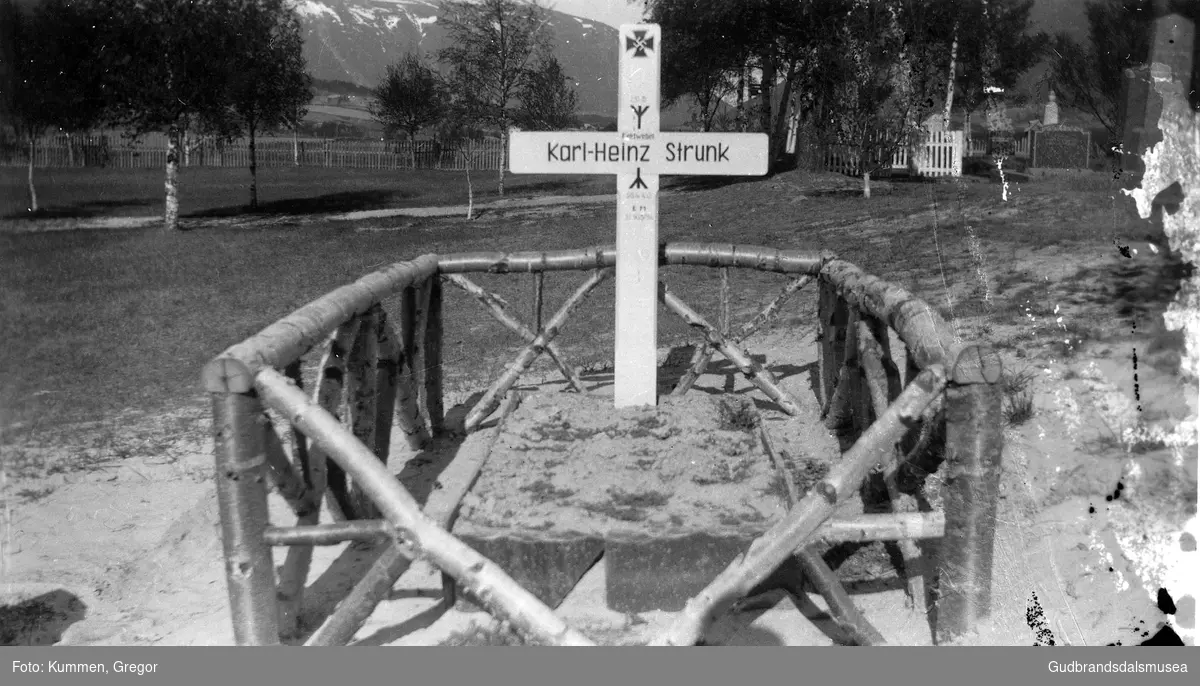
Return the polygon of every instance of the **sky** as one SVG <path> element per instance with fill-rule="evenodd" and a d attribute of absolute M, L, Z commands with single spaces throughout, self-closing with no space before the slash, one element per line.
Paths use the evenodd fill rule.
<path fill-rule="evenodd" d="M 623 23 L 638 23 L 641 19 L 645 3 L 640 0 L 548 0 L 543 3 L 556 10 L 605 23 L 615 27 Z M 1074 34 L 1079 38 L 1085 38 L 1084 10 L 1085 0 L 1037 0 L 1031 12 L 1031 18 L 1036 30 L 1043 30 L 1053 33 L 1064 31 Z"/>
<path fill-rule="evenodd" d="M 605 23 L 615 27 L 623 23 L 640 23 L 645 2 L 638 0 L 634 2 L 627 0 L 543 0 L 543 5 L 558 11 Z"/>

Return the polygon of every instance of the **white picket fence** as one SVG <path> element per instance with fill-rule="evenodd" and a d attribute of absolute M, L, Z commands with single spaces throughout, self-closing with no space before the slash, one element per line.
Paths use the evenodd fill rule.
<path fill-rule="evenodd" d="M 467 156 L 463 151 L 430 140 L 402 141 L 302 138 L 294 142 L 291 137 L 261 137 L 256 140 L 256 161 L 259 167 L 291 166 L 298 163 L 303 166 L 370 169 L 401 169 L 414 167 L 428 169 L 461 170 L 466 168 Z M 116 132 L 100 134 L 48 136 L 36 142 L 33 153 L 35 167 L 57 167 L 165 168 L 168 141 L 163 133 L 151 133 L 133 141 Z M 188 137 L 181 152 L 181 165 L 186 166 L 248 167 L 250 158 L 248 138 L 225 142 L 214 138 Z M 470 167 L 477 170 L 498 170 L 503 160 L 503 147 L 499 139 L 483 139 L 470 144 Z M 29 146 L 14 144 L 0 148 L 0 166 L 26 166 L 29 162 Z"/>
<path fill-rule="evenodd" d="M 868 167 L 886 170 L 909 170 L 910 148 L 916 151 L 915 172 L 921 176 L 962 176 L 963 131 L 934 131 L 923 134 L 924 140 L 909 146 L 902 146 L 892 153 L 890 162 L 881 165 L 883 150 L 868 152 Z M 829 145 L 824 148 L 822 161 L 825 170 L 855 176 L 861 175 L 862 171 L 858 151 L 847 145 Z"/>

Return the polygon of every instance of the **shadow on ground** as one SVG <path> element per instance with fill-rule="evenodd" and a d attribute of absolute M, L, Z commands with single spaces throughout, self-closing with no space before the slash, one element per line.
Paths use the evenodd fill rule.
<path fill-rule="evenodd" d="M 87 605 L 74 594 L 62 589 L 58 589 L 10 604 L 6 601 L 0 605 L 0 646 L 47 646 L 59 643 L 70 626 L 84 619 L 87 613 Z"/>
<path fill-rule="evenodd" d="M 676 177 L 661 185 L 662 190 L 669 190 L 679 192 L 694 192 L 709 191 L 729 186 L 762 180 L 762 177 L 720 176 L 697 176 L 693 177 Z"/>
<path fill-rule="evenodd" d="M 127 198 L 118 200 L 94 201 L 74 204 L 60 205 L 50 208 L 43 208 L 35 212 L 22 211 L 10 213 L 0 218 L 9 220 L 26 219 L 69 219 L 74 218 L 83 219 L 111 215 L 114 208 L 127 209 L 137 207 L 149 207 L 162 202 L 162 198 L 141 198 L 131 199 Z"/>
<path fill-rule="evenodd" d="M 256 208 L 252 209 L 245 205 L 228 206 L 184 214 L 183 216 L 194 218 L 228 217 L 242 215 L 271 214 L 305 215 L 382 209 L 396 206 L 408 198 L 415 197 L 414 194 L 388 190 L 369 190 L 365 191 L 347 191 L 316 196 L 309 198 L 292 198 L 270 202 L 260 202 Z"/>

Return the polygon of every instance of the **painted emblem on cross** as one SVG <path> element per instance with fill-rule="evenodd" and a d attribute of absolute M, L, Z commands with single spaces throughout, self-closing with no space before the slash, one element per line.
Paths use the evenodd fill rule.
<path fill-rule="evenodd" d="M 647 57 L 647 50 L 654 50 L 654 39 L 652 36 L 648 37 L 646 30 L 634 30 L 632 39 L 626 35 L 626 50 L 633 50 L 633 57 Z"/>

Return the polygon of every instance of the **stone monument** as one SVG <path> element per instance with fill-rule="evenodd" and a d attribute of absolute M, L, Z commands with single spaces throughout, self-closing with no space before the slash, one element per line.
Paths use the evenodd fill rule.
<path fill-rule="evenodd" d="M 1048 126 L 1059 124 L 1059 111 L 1055 92 L 1051 89 L 1048 96 L 1048 101 L 1045 106 L 1042 120 L 1042 124 Z"/>

